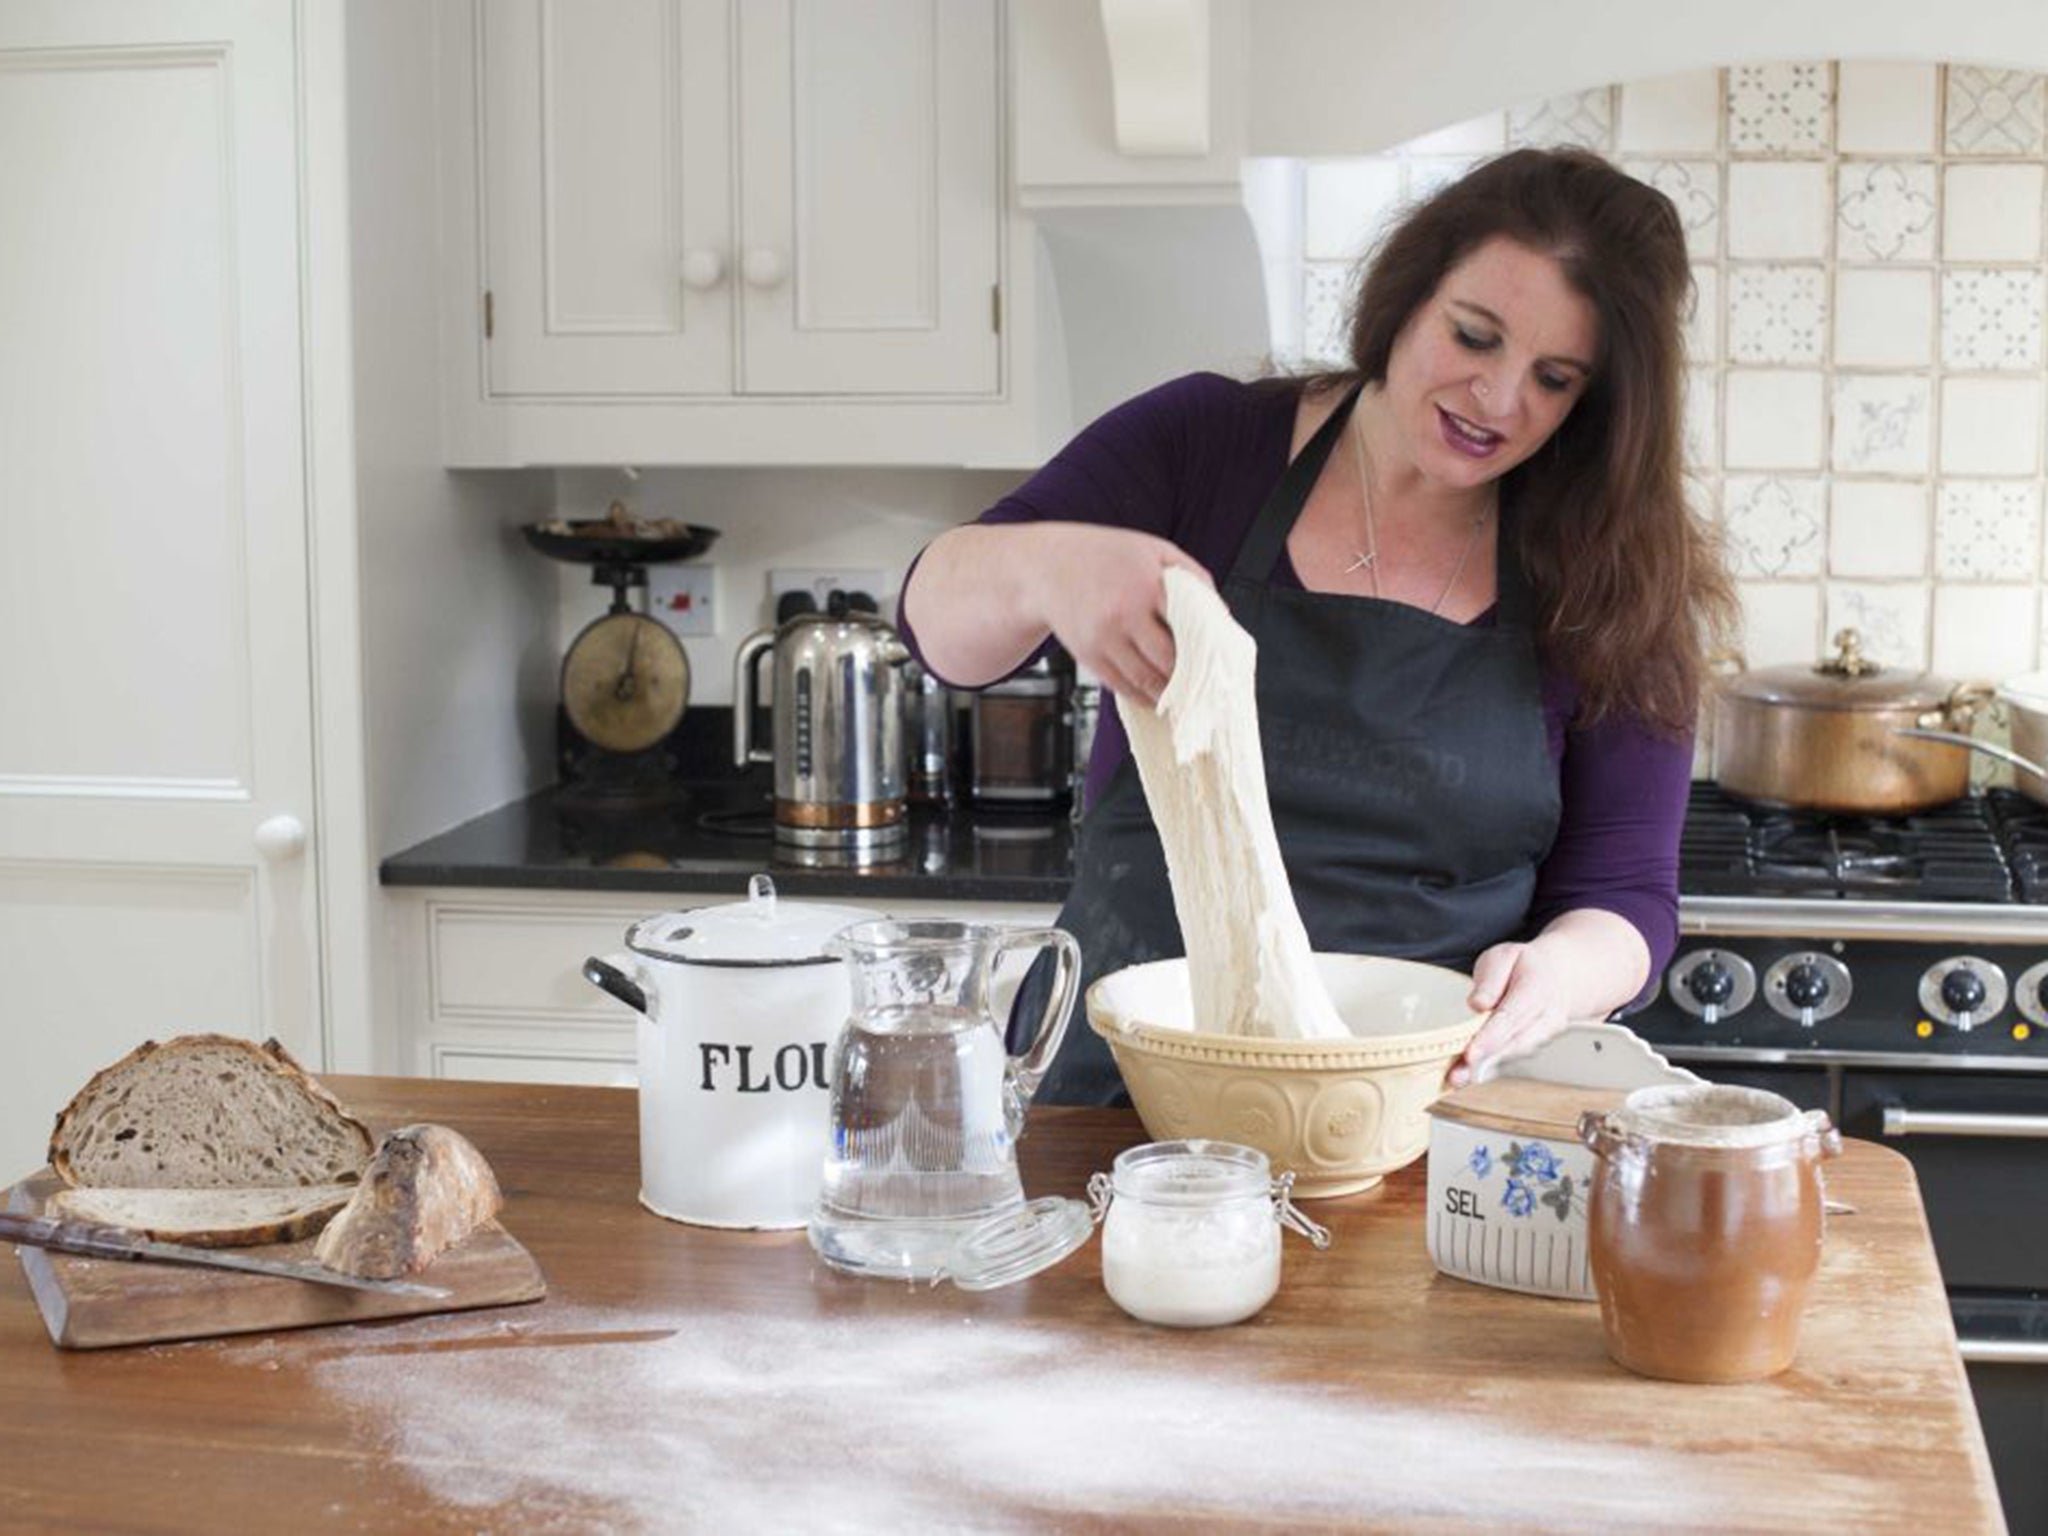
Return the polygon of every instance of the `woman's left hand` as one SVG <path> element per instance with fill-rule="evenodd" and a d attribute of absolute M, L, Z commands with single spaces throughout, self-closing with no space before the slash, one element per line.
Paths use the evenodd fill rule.
<path fill-rule="evenodd" d="M 1557 952 L 1539 941 L 1499 943 L 1483 952 L 1475 963 L 1468 1005 L 1476 1011 L 1492 1010 L 1492 1015 L 1470 1043 L 1448 1078 L 1452 1087 L 1469 1082 L 1475 1069 L 1486 1059 L 1527 1052 L 1561 1031 L 1569 1020 L 1568 989 Z"/>

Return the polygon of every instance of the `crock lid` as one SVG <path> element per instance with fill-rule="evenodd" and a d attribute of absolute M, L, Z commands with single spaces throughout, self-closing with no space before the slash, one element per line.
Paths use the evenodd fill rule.
<path fill-rule="evenodd" d="M 1623 1088 L 1599 1088 L 1517 1077 L 1498 1076 L 1444 1095 L 1427 1108 L 1432 1117 L 1506 1134 L 1576 1142 L 1578 1118 L 1585 1111 L 1605 1112 L 1620 1109 L 1630 1090 Z"/>
<path fill-rule="evenodd" d="M 1817 1112 L 1802 1112 L 1792 1101 L 1767 1090 L 1735 1085 L 1705 1083 L 1637 1089 L 1629 1095 L 1620 1109 L 1609 1116 L 1609 1127 L 1618 1135 L 1654 1142 L 1705 1148 L 1756 1148 L 1797 1140 L 1815 1132 Z"/>
<path fill-rule="evenodd" d="M 1728 696 L 1762 703 L 1795 705 L 1803 708 L 1844 710 L 1929 709 L 1945 704 L 1953 690 L 1947 681 L 1924 672 L 1908 672 L 1883 666 L 1862 654 L 1860 635 L 1851 628 L 1836 633 L 1834 654 L 1816 663 L 1775 666 L 1743 672 L 1721 685 Z"/>
<path fill-rule="evenodd" d="M 965 1290 L 981 1291 L 999 1288 L 1047 1270 L 1087 1244 L 1095 1225 L 1088 1206 L 1071 1198 L 1043 1197 L 979 1224 L 953 1246 L 941 1275 Z"/>
<path fill-rule="evenodd" d="M 841 958 L 828 951 L 828 943 L 838 931 L 875 914 L 848 907 L 778 900 L 771 877 L 758 873 L 751 878 L 747 901 L 661 914 L 634 925 L 625 939 L 629 949 L 648 958 L 682 963 L 721 966 L 779 966 L 832 963 Z"/>

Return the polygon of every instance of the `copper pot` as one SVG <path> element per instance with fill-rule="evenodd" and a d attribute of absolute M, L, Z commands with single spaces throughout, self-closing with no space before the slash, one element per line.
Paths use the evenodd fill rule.
<path fill-rule="evenodd" d="M 1811 666 L 1790 665 L 1742 672 L 1723 683 L 1716 698 L 1714 776 L 1724 790 L 1743 798 L 1791 807 L 1858 815 L 1902 815 L 1956 799 L 1969 790 L 1970 751 L 1957 740 L 1908 734 L 1929 731 L 1964 735 L 1993 690 L 1981 683 L 1953 684 L 1927 674 L 1888 669 L 1863 656 L 1856 630 L 1837 633 L 1835 655 Z"/>

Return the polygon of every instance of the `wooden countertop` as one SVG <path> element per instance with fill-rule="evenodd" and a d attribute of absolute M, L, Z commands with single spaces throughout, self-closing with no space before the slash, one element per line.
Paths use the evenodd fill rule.
<path fill-rule="evenodd" d="M 336 1092 L 375 1124 L 434 1119 L 465 1130 L 494 1163 L 509 1198 L 504 1222 L 541 1261 L 553 1293 L 539 1306 L 86 1354 L 52 1348 L 16 1261 L 0 1265 L 0 1527 L 96 1532 L 235 1529 L 439 1531 L 1225 1529 L 1987 1532 L 2004 1526 L 1909 1164 L 1890 1151 L 1854 1141 L 1829 1169 L 1830 1196 L 1857 1209 L 1835 1219 L 1796 1367 L 1765 1384 L 1701 1388 L 1637 1379 L 1606 1360 L 1595 1307 L 1508 1294 L 1435 1275 L 1423 1247 L 1421 1164 L 1371 1194 L 1310 1207 L 1337 1237 L 1326 1254 L 1289 1235 L 1282 1293 L 1251 1323 L 1201 1334 L 1151 1328 L 1126 1319 L 1101 1290 L 1095 1244 L 1033 1281 L 985 1295 L 844 1278 L 815 1263 L 802 1234 L 726 1234 L 664 1222 L 638 1207 L 635 1098 L 623 1091 L 335 1077 Z M 1027 1193 L 1071 1195 L 1142 1131 L 1127 1112 L 1039 1109 L 1023 1145 Z"/>

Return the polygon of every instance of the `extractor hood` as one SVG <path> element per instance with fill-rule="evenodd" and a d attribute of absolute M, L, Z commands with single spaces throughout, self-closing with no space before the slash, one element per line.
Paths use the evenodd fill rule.
<path fill-rule="evenodd" d="M 1129 397 L 1178 375 L 1208 369 L 1244 377 L 1262 368 L 1270 345 L 1262 260 L 1249 217 L 1241 204 L 1200 206 L 1086 207 L 1041 210 L 1034 216 L 1044 259 L 1040 269 L 1045 313 L 1057 331 L 1041 354 L 1049 373 L 1064 367 L 1068 411 L 1076 428 Z M 1045 382 L 1057 392 L 1061 379 L 1051 376 Z"/>

